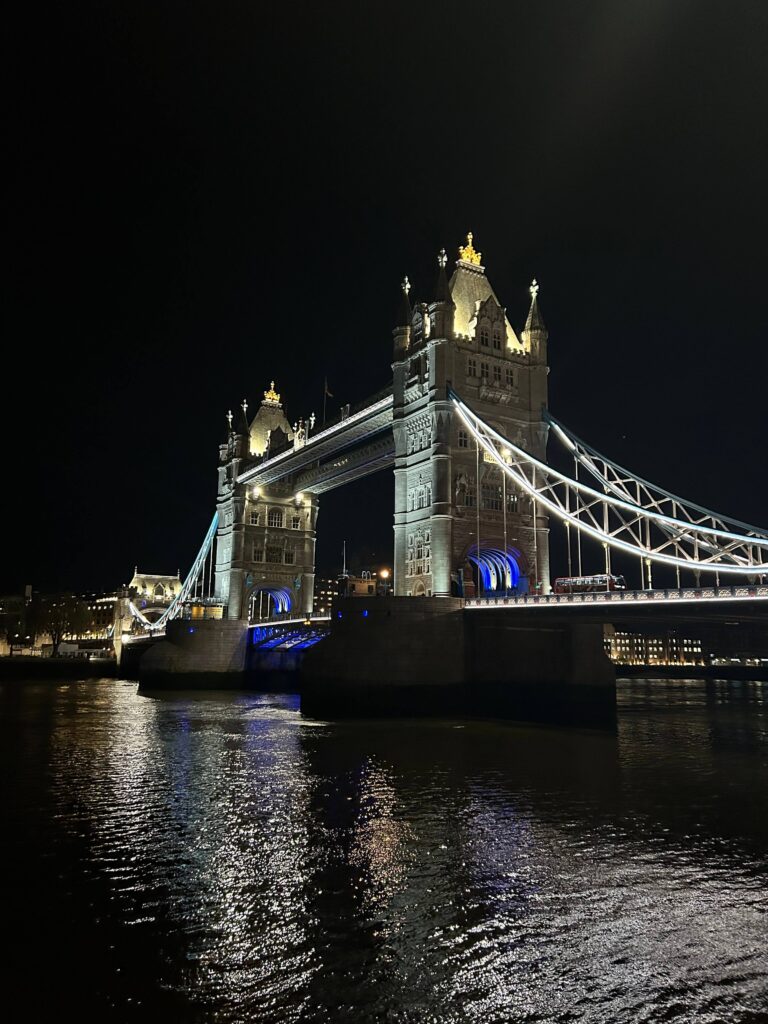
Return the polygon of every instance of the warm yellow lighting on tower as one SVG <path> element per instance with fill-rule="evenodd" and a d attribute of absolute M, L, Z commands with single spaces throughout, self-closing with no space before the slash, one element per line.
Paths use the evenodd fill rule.
<path fill-rule="evenodd" d="M 473 234 L 470 230 L 467 235 L 467 246 L 460 246 L 458 251 L 460 260 L 475 265 L 481 265 L 481 253 L 476 251 L 473 246 Z"/>

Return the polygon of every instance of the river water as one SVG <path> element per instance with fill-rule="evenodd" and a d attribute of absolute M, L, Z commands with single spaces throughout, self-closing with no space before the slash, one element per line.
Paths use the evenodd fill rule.
<path fill-rule="evenodd" d="M 296 697 L 232 693 L 140 697 L 132 681 L 0 685 L 5 1006 L 19 1006 L 7 1020 L 230 1022 L 419 1022 L 756 1022 L 768 1019 L 768 683 L 620 682 L 618 734 L 536 728 L 496 722 L 321 723 L 301 720 Z"/>

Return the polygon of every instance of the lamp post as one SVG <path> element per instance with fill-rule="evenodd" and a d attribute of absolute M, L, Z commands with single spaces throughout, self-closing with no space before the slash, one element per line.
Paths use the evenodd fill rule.
<path fill-rule="evenodd" d="M 384 595 L 386 598 L 389 588 L 389 584 L 390 570 L 385 568 L 380 571 L 379 576 L 384 582 Z"/>

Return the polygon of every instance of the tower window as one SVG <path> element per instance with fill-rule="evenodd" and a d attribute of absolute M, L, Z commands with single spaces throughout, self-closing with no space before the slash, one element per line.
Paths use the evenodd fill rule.
<path fill-rule="evenodd" d="M 481 346 L 485 347 L 489 346 L 490 335 L 488 327 L 483 326 L 485 327 L 481 327 L 480 334 L 480 340 Z"/>
<path fill-rule="evenodd" d="M 469 448 L 469 438 L 468 433 L 464 430 L 458 430 L 458 447 L 463 448 Z"/>
<path fill-rule="evenodd" d="M 468 367 L 467 369 L 468 375 L 473 377 L 477 376 L 477 362 L 475 358 L 471 357 L 468 360 Z"/>
<path fill-rule="evenodd" d="M 270 509 L 268 515 L 268 527 L 283 527 L 283 511 L 280 509 Z"/>
<path fill-rule="evenodd" d="M 284 560 L 285 564 L 294 564 L 295 560 L 295 551 L 293 547 L 286 547 L 284 554 Z"/>
<path fill-rule="evenodd" d="M 292 529 L 297 530 L 301 528 L 301 516 L 292 516 Z"/>
<path fill-rule="evenodd" d="M 258 510 L 252 509 L 250 512 L 250 516 L 249 521 L 250 525 L 255 526 L 260 525 L 260 514 Z"/>
<path fill-rule="evenodd" d="M 493 377 L 494 383 L 499 384 L 501 383 L 501 367 L 497 365 L 493 365 Z"/>
<path fill-rule="evenodd" d="M 514 371 L 513 367 L 505 367 L 506 382 L 507 386 L 513 387 L 515 383 L 514 376 Z"/>
<path fill-rule="evenodd" d="M 502 350 L 501 349 L 501 333 L 499 328 L 495 328 L 493 332 L 493 348 L 498 351 Z"/>
<path fill-rule="evenodd" d="M 483 380 L 487 382 L 489 375 L 489 364 L 485 362 L 481 362 L 480 367 L 480 373 Z"/>
<path fill-rule="evenodd" d="M 266 561 L 270 563 L 281 563 L 283 560 L 283 553 L 282 548 L 278 545 L 268 545 L 266 549 Z"/>

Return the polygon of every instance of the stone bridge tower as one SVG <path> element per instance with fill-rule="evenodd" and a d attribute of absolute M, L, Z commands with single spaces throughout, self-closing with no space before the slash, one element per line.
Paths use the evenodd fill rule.
<path fill-rule="evenodd" d="M 394 335 L 393 390 L 393 424 L 395 440 L 394 593 L 399 596 L 470 594 L 475 590 L 474 576 L 483 594 L 490 590 L 549 591 L 548 517 L 503 477 L 495 463 L 485 461 L 447 398 L 451 387 L 482 417 L 503 435 L 541 459 L 546 460 L 547 426 L 542 417 L 547 403 L 547 332 L 539 309 L 536 282 L 531 286 L 531 303 L 524 329 L 518 338 L 494 292 L 470 233 L 448 281 L 445 250 L 438 256 L 438 274 L 433 301 L 410 303 L 408 278 L 404 281 L 402 309 Z M 498 570 L 500 563 L 509 569 L 507 579 Z"/>
<path fill-rule="evenodd" d="M 219 516 L 216 550 L 216 599 L 224 605 L 226 618 L 255 621 L 277 614 L 307 615 L 311 612 L 313 599 L 316 526 L 318 503 L 315 494 L 295 493 L 291 476 L 266 488 L 252 487 L 238 481 L 238 477 L 266 455 L 302 448 L 309 426 L 301 421 L 292 429 L 272 382 L 254 418 L 249 424 L 245 400 L 237 417 L 228 414 L 229 426 L 226 443 L 220 447 L 219 456 L 217 509 Z"/>

